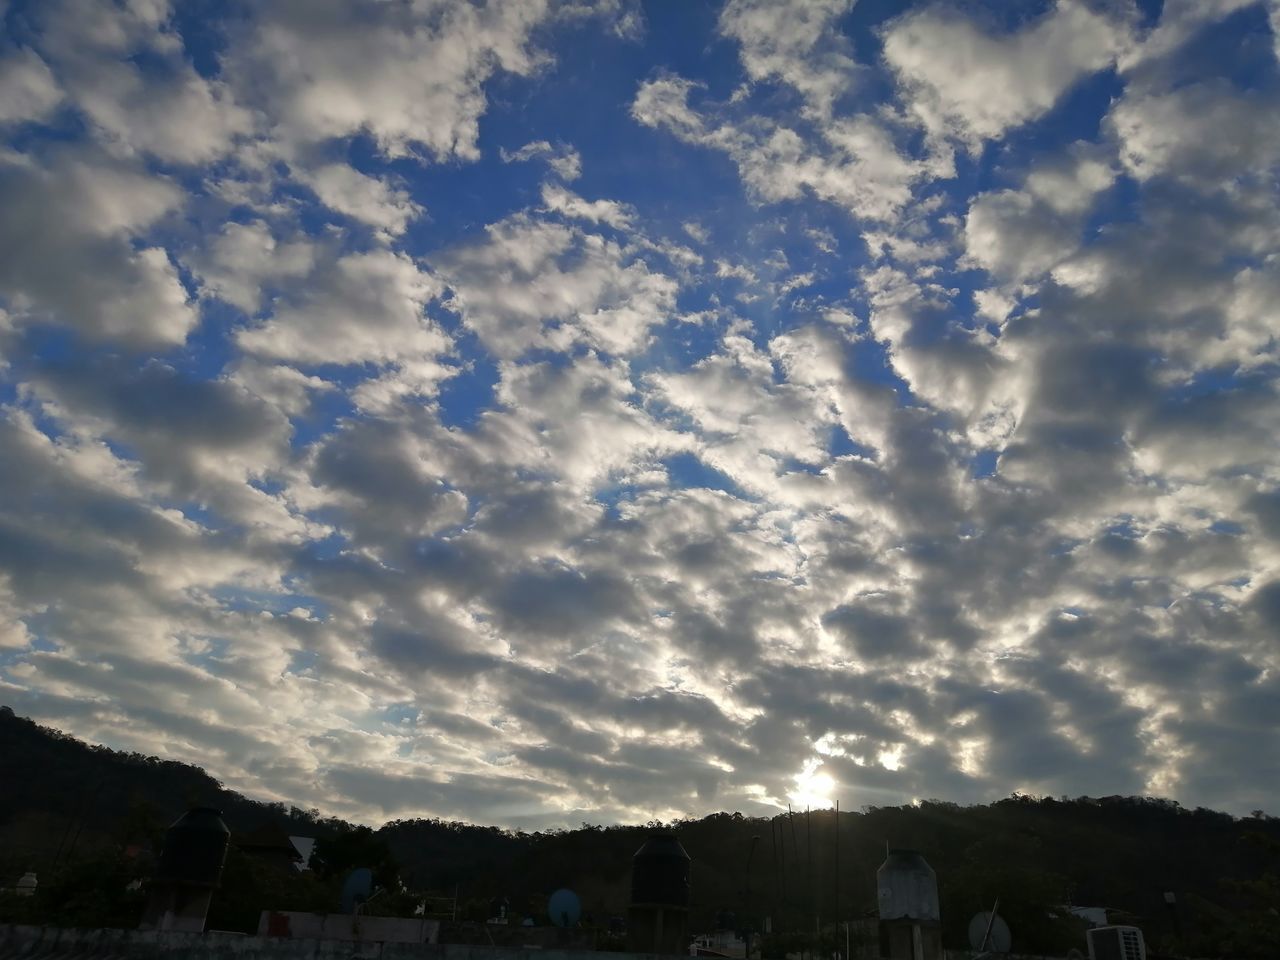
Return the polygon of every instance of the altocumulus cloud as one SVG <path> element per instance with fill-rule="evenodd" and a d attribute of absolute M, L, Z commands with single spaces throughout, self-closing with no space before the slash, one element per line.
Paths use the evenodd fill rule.
<path fill-rule="evenodd" d="M 0 14 L 0 700 L 87 739 L 201 763 L 236 788 L 364 819 L 421 814 L 531 827 L 828 802 L 978 801 L 1008 794 L 1152 793 L 1240 812 L 1271 804 L 1280 776 L 1280 313 L 1280 89 L 1274 3 L 1110 0 L 915 2 L 886 17 L 845 0 L 731 0 L 716 9 L 612 0 L 237 1 L 212 21 L 165 0 L 9 0 Z"/>

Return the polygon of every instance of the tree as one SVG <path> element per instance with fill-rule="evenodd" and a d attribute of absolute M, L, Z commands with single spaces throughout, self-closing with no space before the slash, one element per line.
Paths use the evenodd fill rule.
<path fill-rule="evenodd" d="M 353 869 L 366 866 L 372 871 L 375 886 L 392 889 L 398 886 L 400 866 L 393 857 L 386 839 L 366 826 L 357 826 L 328 837 L 319 838 L 312 853 L 310 866 L 322 877 L 341 879 Z"/>

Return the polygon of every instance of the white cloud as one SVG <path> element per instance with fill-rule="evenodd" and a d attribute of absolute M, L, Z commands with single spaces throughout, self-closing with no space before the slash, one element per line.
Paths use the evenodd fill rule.
<path fill-rule="evenodd" d="M 924 4 L 880 26 L 886 56 L 854 64 L 876 5 L 731 2 L 701 39 L 713 65 L 703 85 L 662 72 L 573 75 L 580 58 L 551 59 L 564 42 L 619 43 L 599 29 L 639 22 L 634 3 L 280 3 L 248 9 L 213 50 L 160 0 L 112 3 L 38 3 L 0 59 L 6 144 L 0 147 L 0 450 L 0 684 L 14 709 L 113 745 L 200 762 L 237 789 L 364 819 L 412 813 L 530 826 L 682 816 L 725 807 L 764 814 L 822 777 L 853 803 L 1045 793 L 1161 793 L 1241 811 L 1264 805 L 1275 771 L 1223 743 L 1262 744 L 1275 727 L 1275 636 L 1280 620 L 1280 427 L 1275 102 L 1268 47 L 1240 37 L 1244 68 L 1214 56 L 1264 10 L 1170 2 L 1150 29 L 1110 0 L 1005 8 Z M 1090 72 L 1118 67 L 1113 102 L 1080 97 L 1068 128 L 1041 123 Z M 576 102 L 543 103 L 582 82 L 614 84 Z M 600 103 L 631 104 L 631 118 L 580 116 Z M 1004 139 L 953 164 L 955 146 Z"/>
<path fill-rule="evenodd" d="M 875 337 L 888 345 L 892 367 L 911 387 L 914 392 L 938 408 L 955 410 L 971 421 L 985 413 L 995 385 L 1001 381 L 1002 359 L 992 350 L 993 342 L 986 332 L 962 321 L 946 292 L 933 285 L 915 283 L 900 271 L 881 266 L 863 276 L 872 309 L 868 322 Z"/>
<path fill-rule="evenodd" d="M 611 474 L 627 470 L 637 460 L 688 447 L 688 441 L 658 423 L 634 401 L 635 386 L 624 362 L 609 363 L 591 354 L 571 365 L 560 369 L 548 363 L 506 364 L 496 398 L 513 413 L 486 415 L 481 436 L 487 443 L 503 442 L 502 458 L 536 472 L 562 478 L 576 487 L 589 489 L 606 481 Z"/>
<path fill-rule="evenodd" d="M 1150 62 L 1174 55 L 1203 28 L 1238 11 L 1257 4 L 1260 0 L 1166 0 L 1161 9 L 1159 23 L 1119 58 L 1118 67 L 1129 74 Z"/>
<path fill-rule="evenodd" d="M 793 461 L 819 465 L 827 459 L 826 439 L 836 420 L 836 407 L 827 391 L 806 383 L 775 382 L 774 355 L 757 349 L 741 335 L 729 335 L 720 351 L 694 365 L 687 373 L 654 373 L 649 379 L 654 397 L 691 421 L 702 441 L 698 449 L 699 458 L 751 492 L 768 492 L 782 503 L 799 492 L 784 493 L 778 476 L 794 468 Z M 769 347 L 792 361 L 792 341 L 784 338 Z"/>
<path fill-rule="evenodd" d="M 262 357 L 314 364 L 379 363 L 446 352 L 450 339 L 425 315 L 426 305 L 441 293 L 440 282 L 404 255 L 381 250 L 342 256 L 313 275 L 307 287 L 277 304 L 271 316 L 262 323 L 239 331 L 235 338 L 243 350 Z"/>
<path fill-rule="evenodd" d="M 43 119 L 61 103 L 62 93 L 51 71 L 38 54 L 28 48 L 11 48 L 0 53 L 0 124 Z"/>
<path fill-rule="evenodd" d="M 834 102 L 850 85 L 855 64 L 845 49 L 848 45 L 835 28 L 836 22 L 853 6 L 853 0 L 792 0 L 780 3 L 769 0 L 730 0 L 721 12 L 719 26 L 721 34 L 739 41 L 741 60 L 748 76 L 755 81 L 776 79 L 797 89 L 815 113 L 824 117 L 830 115 Z"/>
<path fill-rule="evenodd" d="M 38 611 L 19 608 L 6 576 L 0 583 L 0 649 L 25 649 L 31 642 L 33 638 L 23 618 Z"/>
<path fill-rule="evenodd" d="M 542 190 L 542 199 L 545 208 L 569 218 L 583 220 L 594 223 L 601 223 L 616 229 L 625 229 L 631 225 L 633 213 L 629 210 L 627 205 L 605 199 L 589 201 L 561 187 L 544 183 Z"/>
<path fill-rule="evenodd" d="M 252 314 L 258 310 L 263 298 L 263 288 L 274 282 L 298 279 L 309 274 L 314 264 L 316 255 L 313 246 L 308 241 L 279 242 L 265 223 L 257 221 L 246 224 L 226 223 L 208 250 L 196 256 L 196 267 L 203 280 L 205 291 Z"/>
<path fill-rule="evenodd" d="M 136 68 L 113 64 L 92 70 L 73 91 L 79 105 L 100 130 L 105 143 L 128 152 L 141 152 L 179 163 L 194 164 L 211 161 L 229 150 L 235 137 L 250 132 L 252 120 L 248 112 L 235 105 L 223 87 L 209 84 L 188 66 L 180 69 L 167 87 L 158 87 L 144 78 Z"/>
<path fill-rule="evenodd" d="M 686 221 L 681 226 L 685 233 L 696 242 L 706 244 L 710 238 L 710 234 L 706 227 L 694 221 Z"/>
<path fill-rule="evenodd" d="M 473 161 L 478 155 L 478 123 L 487 106 L 483 85 L 498 70 L 528 76 L 545 60 L 530 44 L 530 32 L 550 14 L 547 0 L 505 0 L 479 5 L 454 1 L 417 5 L 324 1 L 273 5 L 251 23 L 226 66 L 246 98 L 258 103 L 276 120 L 271 134 L 285 142 L 304 144 L 368 133 L 388 157 L 421 153 L 439 161 L 455 158 Z"/>
<path fill-rule="evenodd" d="M 1237 92 L 1221 80 L 1184 86 L 1175 91 L 1162 91 L 1126 96 L 1115 104 L 1106 122 L 1119 144 L 1121 158 L 1129 174 L 1140 179 L 1170 175 L 1203 189 L 1215 189 L 1238 176 L 1271 168 L 1280 154 L 1280 133 L 1264 118 L 1276 116 L 1279 106 L 1274 100 Z"/>
<path fill-rule="evenodd" d="M 870 117 L 863 116 L 833 122 L 823 128 L 827 145 L 813 153 L 793 130 L 777 129 L 764 142 L 738 154 L 743 179 L 750 188 L 767 201 L 798 198 L 808 189 L 817 197 L 844 207 L 854 214 L 876 220 L 888 219 L 911 199 L 910 185 L 924 173 L 923 167 L 900 154 L 886 129 Z"/>
<path fill-rule="evenodd" d="M 324 491 L 316 502 L 337 508 L 354 541 L 376 546 L 405 537 L 425 537 L 444 527 L 457 525 L 467 519 L 467 497 L 449 488 L 431 470 L 431 460 L 421 454 L 419 437 L 392 422 L 372 421 L 352 421 L 314 450 L 309 479 Z"/>
<path fill-rule="evenodd" d="M 228 379 L 275 407 L 288 416 L 298 416 L 307 412 L 312 394 L 316 392 L 328 392 L 335 389 L 333 384 L 318 377 L 305 375 L 294 368 L 284 364 L 264 362 L 251 358 L 244 358 L 238 362 L 228 375 Z"/>
<path fill-rule="evenodd" d="M 327 207 L 393 236 L 402 234 L 409 223 L 423 213 L 423 208 L 412 200 L 408 192 L 384 179 L 364 174 L 346 164 L 334 163 L 301 172 L 298 178 L 310 187 Z"/>
<path fill-rule="evenodd" d="M 352 398 L 360 411 L 386 415 L 392 413 L 398 404 L 406 400 L 436 397 L 442 384 L 460 372 L 458 367 L 444 364 L 432 357 L 399 360 L 392 368 L 362 383 L 352 391 Z"/>
<path fill-rule="evenodd" d="M 1002 280 L 1017 282 L 1046 273 L 1078 248 L 1080 225 L 1077 218 L 1063 217 L 1046 204 L 1039 203 L 1030 192 L 1003 190 L 980 195 L 974 201 L 966 218 L 965 233 L 966 250 L 972 261 Z"/>
<path fill-rule="evenodd" d="M 512 153 L 501 148 L 500 153 L 503 163 L 523 162 L 538 158 L 545 158 L 550 169 L 563 180 L 572 181 L 581 176 L 581 157 L 577 150 L 570 146 L 562 144 L 554 147 L 546 140 L 529 142 Z"/>
<path fill-rule="evenodd" d="M 757 283 L 757 276 L 751 268 L 744 264 L 734 264 L 724 259 L 718 259 L 715 264 L 716 268 L 716 276 L 720 278 L 734 278 L 749 284 Z"/>
<path fill-rule="evenodd" d="M 907 14 L 890 24 L 884 34 L 884 57 L 899 79 L 908 107 L 931 133 L 957 137 L 975 149 L 983 140 L 999 138 L 1009 129 L 1039 117 L 1053 107 L 1061 96 L 1087 75 L 1109 67 L 1130 42 L 1128 24 L 1096 10 L 1082 0 L 1057 0 L 1050 12 L 1014 33 L 994 34 L 956 12 L 932 7 Z"/>
<path fill-rule="evenodd" d="M 807 139 L 794 129 L 765 121 L 746 127 L 727 121 L 718 125 L 691 107 L 687 99 L 696 86 L 677 77 L 661 76 L 641 84 L 632 106 L 632 116 L 645 125 L 664 128 L 686 142 L 724 151 L 733 159 L 749 192 L 762 203 L 803 198 L 807 193 L 847 209 L 853 215 L 873 220 L 891 219 L 911 198 L 911 184 L 937 168 L 934 161 L 915 161 L 903 155 L 886 126 L 867 114 L 824 122 L 821 140 Z"/>
<path fill-rule="evenodd" d="M 84 114 L 105 145 L 126 155 L 142 153 L 185 165 L 209 162 L 228 152 L 236 138 L 251 133 L 254 123 L 251 113 L 236 102 L 226 83 L 201 77 L 184 57 L 180 38 L 171 30 L 169 3 L 112 5 L 71 0 L 57 0 L 41 7 L 39 15 L 45 29 L 40 41 L 70 98 Z"/>
<path fill-rule="evenodd" d="M 683 139 L 696 141 L 705 136 L 705 127 L 701 117 L 688 104 L 689 94 L 697 85 L 691 81 L 669 74 L 663 74 L 640 85 L 631 108 L 632 115 L 641 123 L 653 127 L 665 127 Z"/>
<path fill-rule="evenodd" d="M 94 336 L 142 344 L 181 343 L 198 319 L 167 251 L 144 241 L 149 227 L 184 204 L 183 195 L 172 182 L 93 154 L 64 153 L 41 161 L 34 157 L 14 155 L 0 157 L 0 204 L 6 211 L 0 230 L 8 254 L 0 260 L 0 287 L 16 316 L 51 319 Z"/>
<path fill-rule="evenodd" d="M 1039 201 L 1047 205 L 1057 213 L 1065 215 L 1085 213 L 1091 208 L 1099 193 L 1110 187 L 1116 179 L 1116 172 L 1113 165 L 1105 155 L 1082 144 L 1075 144 L 1068 154 L 1055 163 L 1041 163 L 1033 165 L 1025 180 L 1027 190 Z"/>
<path fill-rule="evenodd" d="M 453 251 L 441 268 L 454 293 L 454 306 L 491 351 L 501 357 L 517 357 L 538 346 L 564 350 L 579 341 L 616 354 L 628 354 L 644 347 L 654 326 L 665 323 L 674 306 L 676 282 L 652 270 L 628 248 L 598 235 L 520 214 L 488 227 L 485 243 Z"/>

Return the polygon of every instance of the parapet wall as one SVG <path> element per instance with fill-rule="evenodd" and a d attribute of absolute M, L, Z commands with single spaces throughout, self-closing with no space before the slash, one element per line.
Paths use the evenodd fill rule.
<path fill-rule="evenodd" d="M 73 957 L 77 960 L 266 960 L 603 960 L 607 957 L 619 960 L 671 960 L 659 954 L 629 953 L 606 954 L 581 950 L 528 949 L 452 944 L 387 943 L 343 940 L 291 939 L 220 933 L 195 934 L 170 931 L 81 930 L 17 925 L 0 925 L 0 957 L 4 960 L 40 960 L 57 957 Z"/>

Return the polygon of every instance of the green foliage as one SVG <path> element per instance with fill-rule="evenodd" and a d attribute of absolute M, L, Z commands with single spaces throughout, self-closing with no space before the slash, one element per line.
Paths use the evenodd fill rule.
<path fill-rule="evenodd" d="M 353 868 L 368 867 L 373 873 L 373 882 L 376 887 L 390 888 L 398 883 L 400 868 L 392 855 L 385 837 L 366 826 L 355 826 L 340 830 L 328 836 L 318 839 L 311 857 L 311 866 L 321 877 L 343 879 Z"/>
<path fill-rule="evenodd" d="M 969 920 L 976 912 L 990 910 L 999 897 L 999 912 L 1011 929 L 1017 932 L 1017 948 L 1028 952 L 1061 954 L 1083 942 L 1084 926 L 1069 915 L 1060 916 L 1054 912 L 1055 908 L 1070 901 L 1072 884 L 1065 876 L 1042 868 L 1045 852 L 1040 837 L 1029 833 L 984 836 L 964 851 L 964 859 L 949 870 L 940 896 L 944 923 L 944 938 L 951 943 L 966 943 Z"/>
<path fill-rule="evenodd" d="M 94 854 L 41 873 L 34 896 L 22 897 L 11 894 L 0 896 L 0 923 L 20 923 L 78 928 L 135 928 L 141 919 L 145 896 L 140 889 L 130 889 L 130 885 L 141 877 L 136 865 L 117 856 Z"/>
<path fill-rule="evenodd" d="M 17 716 L 7 709 L 0 710 L 0 784 L 0 850 L 23 852 L 34 868 L 50 866 L 59 853 L 65 858 L 68 849 L 113 849 L 128 841 L 157 844 L 165 829 L 191 806 L 210 805 L 220 809 L 232 830 L 243 830 L 267 824 L 293 835 L 324 837 L 351 826 L 335 818 L 321 818 L 317 811 L 256 802 L 229 790 L 197 766 L 88 745 L 65 734 Z M 23 822 L 38 814 L 43 820 L 39 831 L 25 828 Z"/>
<path fill-rule="evenodd" d="M 403 888 L 397 889 L 385 887 L 375 892 L 375 896 L 361 908 L 361 913 L 371 916 L 409 918 L 416 916 L 417 908 L 422 904 L 422 897 L 411 891 Z"/>
<path fill-rule="evenodd" d="M 338 882 L 326 880 L 310 871 L 302 871 L 248 855 L 232 846 L 228 852 L 219 887 L 213 894 L 206 925 L 208 929 L 256 933 L 263 910 L 320 912 L 337 911 L 339 898 Z"/>

